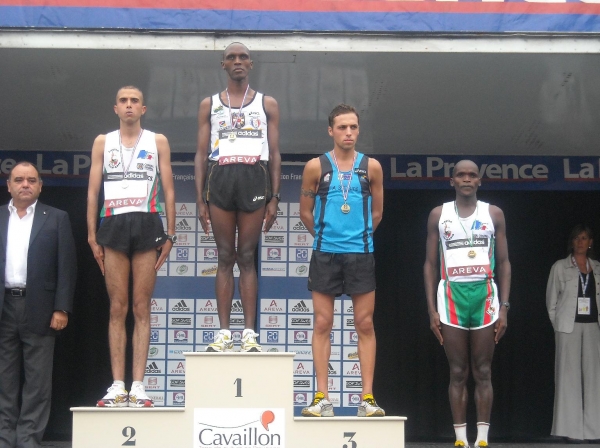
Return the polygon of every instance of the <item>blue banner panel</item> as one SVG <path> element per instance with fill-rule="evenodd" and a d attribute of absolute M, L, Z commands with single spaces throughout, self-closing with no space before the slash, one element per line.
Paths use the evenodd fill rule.
<path fill-rule="evenodd" d="M 341 2 L 330 0 L 307 0 L 300 2 L 283 2 L 276 0 L 249 0 L 240 7 L 238 2 L 210 0 L 196 2 L 192 0 L 167 0 L 160 2 L 153 0 L 0 0 L 0 27 L 72 29 L 189 30 L 222 31 L 260 31 L 265 32 L 286 31 L 389 32 L 421 32 L 425 33 L 448 32 L 561 32 L 586 33 L 600 31 L 600 4 L 566 0 L 560 2 L 496 1 L 491 2 L 463 0 L 455 1 L 412 1 L 354 0 Z"/>

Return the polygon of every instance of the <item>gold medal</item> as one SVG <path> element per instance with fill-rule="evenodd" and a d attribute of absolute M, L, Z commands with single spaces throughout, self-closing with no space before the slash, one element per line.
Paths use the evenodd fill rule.
<path fill-rule="evenodd" d="M 237 136 L 235 132 L 231 132 L 230 134 L 229 132 L 228 138 L 230 142 L 234 142 L 236 140 Z"/>
<path fill-rule="evenodd" d="M 475 258 L 476 256 L 476 252 L 474 250 L 470 250 L 468 253 L 468 257 L 471 258 Z"/>
<path fill-rule="evenodd" d="M 341 207 L 341 211 L 345 214 L 349 213 L 350 211 L 350 206 L 346 203 L 344 203 Z"/>

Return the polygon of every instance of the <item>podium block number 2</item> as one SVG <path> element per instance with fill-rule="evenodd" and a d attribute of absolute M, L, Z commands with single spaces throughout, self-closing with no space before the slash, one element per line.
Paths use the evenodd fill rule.
<path fill-rule="evenodd" d="M 242 379 L 240 378 L 235 378 L 237 379 L 233 382 L 236 386 L 236 393 L 235 397 L 242 397 Z"/>
<path fill-rule="evenodd" d="M 345 443 L 343 446 L 343 448 L 357 448 L 358 446 L 356 442 L 352 440 L 353 438 L 356 434 L 355 432 L 344 432 L 344 439 L 348 439 L 347 441 L 351 443 L 347 444 Z"/>
<path fill-rule="evenodd" d="M 122 433 L 123 437 L 127 437 L 128 439 L 121 445 L 124 446 L 136 446 L 136 442 L 134 438 L 134 437 L 136 433 L 135 429 L 132 427 L 128 426 L 124 428 L 123 427 Z"/>

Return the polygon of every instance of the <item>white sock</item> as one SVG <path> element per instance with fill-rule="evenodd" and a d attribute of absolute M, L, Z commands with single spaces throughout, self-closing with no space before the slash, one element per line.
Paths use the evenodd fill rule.
<path fill-rule="evenodd" d="M 487 445 L 488 441 L 488 433 L 490 424 L 485 422 L 477 422 L 477 438 L 475 444 L 476 448 L 478 446 L 479 442 L 484 441 Z"/>
<path fill-rule="evenodd" d="M 115 380 L 114 382 L 113 380 L 113 385 L 115 385 L 121 387 L 123 389 L 125 389 L 125 385 L 124 381 L 119 380 Z"/>
<path fill-rule="evenodd" d="M 468 424 L 465 423 L 461 424 L 453 424 L 456 436 L 456 440 L 459 441 L 463 441 L 465 444 L 465 446 L 468 446 L 467 435 L 467 425 Z"/>
<path fill-rule="evenodd" d="M 143 382 L 141 381 L 133 381 L 132 383 L 132 387 L 131 387 L 132 389 L 136 386 L 138 385 L 143 387 Z"/>

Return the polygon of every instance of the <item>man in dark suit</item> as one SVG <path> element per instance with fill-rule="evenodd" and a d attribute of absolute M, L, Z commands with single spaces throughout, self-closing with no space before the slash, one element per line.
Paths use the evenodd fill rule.
<path fill-rule="evenodd" d="M 36 166 L 28 162 L 20 162 L 11 169 L 7 183 L 12 199 L 8 205 L 0 207 L 0 278 L 6 289 L 0 296 L 0 448 L 40 448 L 50 411 L 54 342 L 55 335 L 66 327 L 72 307 L 77 272 L 75 245 L 67 213 L 40 203 L 38 199 L 43 184 Z M 21 392 L 21 365 L 24 369 L 24 382 Z"/>

